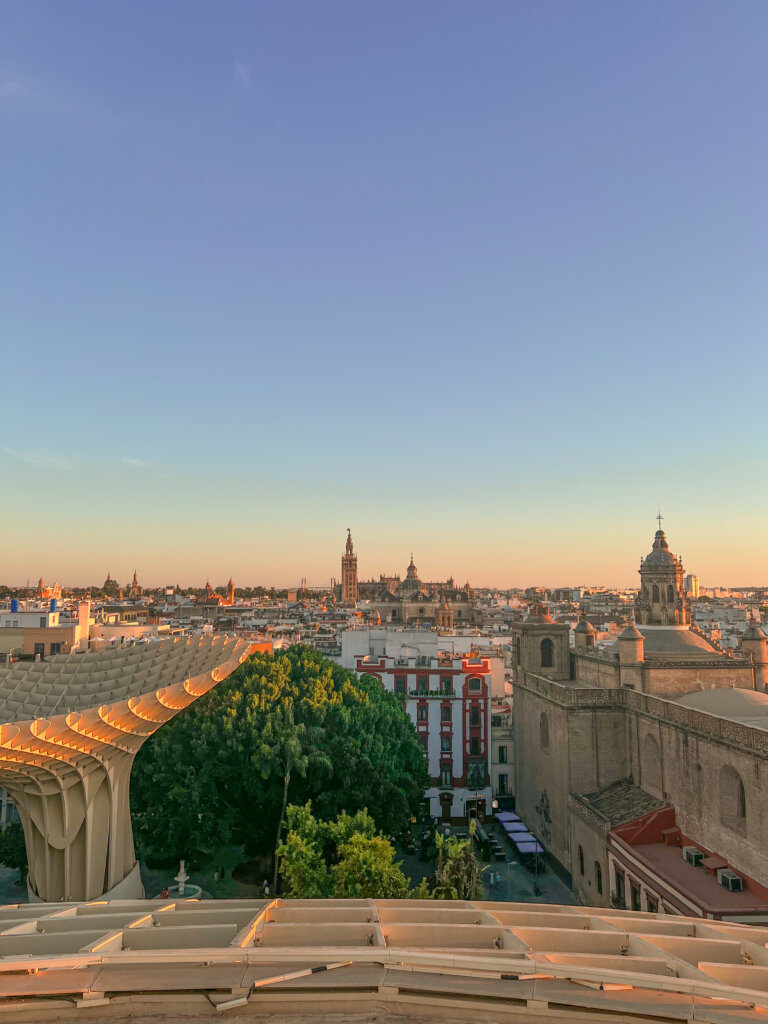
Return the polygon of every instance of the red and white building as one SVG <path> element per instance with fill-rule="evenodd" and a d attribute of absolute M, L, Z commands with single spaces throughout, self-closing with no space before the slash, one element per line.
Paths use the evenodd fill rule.
<path fill-rule="evenodd" d="M 668 913 L 765 926 L 768 922 L 768 889 L 740 871 L 734 871 L 728 861 L 690 836 L 683 834 L 677 824 L 675 810 L 671 805 L 611 829 L 607 837 L 609 868 L 614 905 L 632 910 Z"/>
<path fill-rule="evenodd" d="M 471 817 L 483 818 L 491 809 L 491 702 L 492 676 L 496 668 L 492 658 L 439 650 L 439 641 L 452 641 L 455 649 L 457 637 L 441 637 L 429 631 L 349 630 L 342 637 L 342 665 L 377 678 L 385 689 L 400 696 L 424 746 L 431 783 L 425 794 L 430 814 L 443 821 L 459 821 Z"/>

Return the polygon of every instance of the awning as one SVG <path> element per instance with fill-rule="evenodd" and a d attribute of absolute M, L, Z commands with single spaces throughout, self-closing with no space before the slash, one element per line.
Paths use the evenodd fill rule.
<path fill-rule="evenodd" d="M 507 834 L 514 833 L 521 833 L 519 832 L 528 833 L 528 827 L 521 822 L 511 822 L 503 824 Z"/>
<path fill-rule="evenodd" d="M 496 815 L 497 820 L 502 823 L 509 821 L 520 821 L 519 816 L 512 812 L 506 811 L 498 811 Z"/>
<path fill-rule="evenodd" d="M 532 843 L 536 842 L 535 836 L 528 832 L 523 832 L 521 833 L 515 833 L 511 835 L 511 837 L 517 847 L 520 848 L 521 844 Z"/>
<path fill-rule="evenodd" d="M 533 842 L 520 843 L 516 844 L 518 849 L 521 854 L 535 854 L 544 853 L 543 848 L 535 839 Z"/>

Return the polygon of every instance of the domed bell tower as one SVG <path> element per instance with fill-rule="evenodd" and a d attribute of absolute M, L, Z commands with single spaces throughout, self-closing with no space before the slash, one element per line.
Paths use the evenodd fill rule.
<path fill-rule="evenodd" d="M 635 619 L 639 625 L 690 625 L 692 620 L 690 598 L 685 591 L 683 582 L 684 570 L 682 561 L 670 551 L 661 523 L 663 517 L 659 514 L 659 528 L 656 532 L 652 550 L 641 562 L 639 573 L 641 580 L 640 590 L 635 600 Z"/>

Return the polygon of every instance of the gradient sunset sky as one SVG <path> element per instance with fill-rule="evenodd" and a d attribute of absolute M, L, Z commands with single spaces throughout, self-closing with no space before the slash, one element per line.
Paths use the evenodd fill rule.
<path fill-rule="evenodd" d="M 483 0 L 205 0 L 4 0 L 0 4 L 0 312 L 3 418 L 0 583 L 16 585 L 39 576 L 73 585 L 138 574 L 144 584 L 169 583 L 322 584 L 337 574 L 347 526 L 352 528 L 363 578 L 404 571 L 412 550 L 422 579 L 466 578 L 476 585 L 636 584 L 639 559 L 650 549 L 659 505 L 671 546 L 706 586 L 768 583 L 768 117 L 768 4 L 763 0 Z"/>

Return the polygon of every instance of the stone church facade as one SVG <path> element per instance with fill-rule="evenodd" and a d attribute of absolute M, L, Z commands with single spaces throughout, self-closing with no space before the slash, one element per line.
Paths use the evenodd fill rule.
<path fill-rule="evenodd" d="M 691 627 L 680 560 L 667 554 L 666 537 L 658 530 L 650 555 L 640 564 L 641 586 L 635 609 L 638 624 L 630 623 L 612 649 L 596 650 L 592 628 L 584 619 L 576 629 L 575 650 L 569 650 L 568 627 L 554 622 L 543 607 L 513 629 L 516 810 L 567 873 L 578 896 L 587 904 L 768 922 L 768 713 L 766 636 L 755 623 L 745 632 L 740 656 L 730 658 Z"/>

